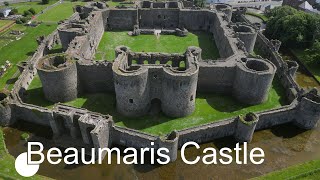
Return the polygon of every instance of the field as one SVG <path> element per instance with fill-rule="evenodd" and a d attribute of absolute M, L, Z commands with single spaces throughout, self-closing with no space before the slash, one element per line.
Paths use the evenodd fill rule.
<path fill-rule="evenodd" d="M 50 4 L 43 4 L 40 2 L 27 2 L 12 4 L 9 5 L 9 7 L 14 8 L 18 10 L 18 14 L 23 14 L 23 12 L 30 9 L 31 8 L 33 8 L 36 12 L 37 13 L 41 12 L 43 10 L 50 5 L 55 3 L 56 2 L 58 1 L 56 0 L 50 0 L 49 3 Z"/>
<path fill-rule="evenodd" d="M 157 115 L 150 115 L 139 118 L 126 118 L 117 113 L 115 105 L 116 101 L 114 94 L 86 94 L 66 104 L 76 107 L 82 107 L 94 112 L 98 112 L 104 114 L 109 114 L 113 116 L 116 125 L 126 127 L 157 135 L 165 134 L 170 132 L 175 129 L 178 130 L 202 124 L 216 121 L 250 112 L 255 112 L 275 108 L 285 104 L 283 88 L 277 81 L 274 81 L 273 86 L 269 93 L 269 98 L 267 102 L 259 105 L 249 106 L 238 102 L 230 96 L 215 94 L 198 94 L 196 100 L 196 110 L 192 115 L 182 118 L 171 118 L 166 116 L 161 113 Z M 55 104 L 45 100 L 40 79 L 37 76 L 32 82 L 27 92 L 28 95 L 26 101 L 28 103 L 50 108 Z"/>
<path fill-rule="evenodd" d="M 50 9 L 43 14 L 39 15 L 37 19 L 37 20 L 42 21 L 56 22 L 69 18 L 73 13 L 73 7 L 76 5 L 83 5 L 86 3 L 84 2 L 78 1 L 80 2 L 74 2 L 66 1 Z"/>
<path fill-rule="evenodd" d="M 319 179 L 320 173 L 320 160 L 315 160 L 313 161 L 308 162 L 298 165 L 294 166 L 278 171 L 276 171 L 261 177 L 255 178 L 257 180 L 278 179 L 297 179 L 301 180 L 304 179 L 306 180 Z"/>
<path fill-rule="evenodd" d="M 1 32 L 8 26 L 14 22 L 15 21 L 7 20 L 0 20 L 0 32 Z"/>
<path fill-rule="evenodd" d="M 15 65 L 20 62 L 27 60 L 31 56 L 32 56 L 38 45 L 36 41 L 37 38 L 42 35 L 48 35 L 56 29 L 57 24 L 46 24 L 44 23 L 39 26 L 34 28 L 30 27 L 26 27 L 22 25 L 15 25 L 7 31 L 0 34 L 0 65 L 4 64 L 5 60 L 9 60 L 13 65 L 0 79 L 0 90 L 5 89 L 11 89 L 14 83 L 17 78 L 13 77 L 19 71 Z M 65 1 L 64 3 L 52 8 L 43 14 L 38 17 L 44 21 L 52 21 L 57 22 L 64 19 L 69 17 L 73 13 L 73 9 L 72 7 L 78 4 L 84 4 L 84 2 L 75 2 Z M 28 9 L 32 7 L 36 10 L 41 10 L 47 7 L 48 5 L 43 5 L 38 2 L 29 2 L 25 3 L 21 3 L 9 5 L 12 6 L 17 7 L 19 11 Z M 19 30 L 24 31 L 25 35 L 19 40 L 15 40 L 11 38 L 7 38 L 11 30 Z M 50 1 L 50 5 L 58 1 Z"/>
<path fill-rule="evenodd" d="M 115 55 L 114 50 L 116 46 L 121 45 L 125 45 L 131 48 L 132 51 L 141 52 L 155 52 L 178 53 L 184 53 L 188 46 L 197 46 L 202 48 L 202 59 L 215 59 L 219 58 L 219 54 L 218 50 L 216 46 L 213 42 L 213 36 L 208 34 L 204 32 L 196 32 L 190 33 L 185 37 L 180 37 L 173 35 L 160 35 L 159 39 L 154 35 L 147 35 L 131 36 L 127 35 L 127 32 L 105 32 L 99 45 L 97 50 L 96 57 L 97 60 L 107 60 L 111 61 L 115 59 Z"/>
<path fill-rule="evenodd" d="M 56 30 L 57 25 L 51 25 L 41 24 L 41 25 L 35 28 L 28 27 L 25 31 L 25 35 L 19 40 L 11 42 L 11 43 L 6 46 L 1 48 L 0 51 L 0 65 L 4 64 L 6 60 L 9 60 L 13 65 L 0 80 L 0 89 L 4 88 L 6 84 L 12 84 L 14 80 L 10 78 L 17 72 L 17 67 L 14 65 L 18 63 L 18 62 L 26 60 L 27 58 L 33 54 L 36 49 L 38 45 L 36 41 L 36 38 L 42 35 L 47 35 L 51 33 L 55 28 Z"/>

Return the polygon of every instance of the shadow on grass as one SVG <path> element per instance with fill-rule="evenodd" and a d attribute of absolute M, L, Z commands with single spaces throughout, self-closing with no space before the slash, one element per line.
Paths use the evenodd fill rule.
<path fill-rule="evenodd" d="M 240 103 L 234 99 L 231 95 L 217 94 L 213 95 L 212 93 L 210 94 L 197 94 L 197 98 L 206 99 L 207 103 L 214 109 L 215 109 L 220 112 L 229 112 L 227 113 L 238 111 L 245 108 L 249 107 L 251 105 L 248 105 Z"/>
<path fill-rule="evenodd" d="M 202 49 L 202 59 L 206 60 L 207 59 L 215 60 L 216 59 L 220 58 L 219 50 L 218 49 L 215 43 L 215 41 L 212 34 L 211 34 L 207 32 L 202 31 L 198 31 L 196 32 L 191 32 L 193 33 L 196 35 L 197 35 L 200 48 Z"/>
<path fill-rule="evenodd" d="M 55 103 L 51 102 L 47 100 L 46 99 L 44 95 L 43 90 L 42 88 L 34 88 L 36 89 L 31 89 L 26 91 L 26 97 L 24 101 L 27 103 L 39 106 L 48 108 L 52 107 Z"/>
<path fill-rule="evenodd" d="M 6 84 L 9 84 L 7 85 L 12 84 L 13 84 L 19 79 L 17 78 L 10 78 L 12 79 L 8 79 L 6 82 Z"/>

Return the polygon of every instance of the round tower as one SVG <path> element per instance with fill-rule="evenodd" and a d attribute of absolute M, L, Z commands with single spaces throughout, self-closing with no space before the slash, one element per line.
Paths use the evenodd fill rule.
<path fill-rule="evenodd" d="M 42 83 L 43 91 L 46 99 L 52 102 L 65 102 L 70 101 L 77 98 L 78 92 L 78 85 L 77 70 L 75 61 L 69 57 L 63 54 L 53 54 L 55 55 L 46 56 L 41 59 L 38 64 L 37 69 L 40 79 Z"/>
<path fill-rule="evenodd" d="M 7 97 L 7 95 L 3 93 L 0 93 L 0 125 L 3 126 L 8 126 L 12 124 L 13 124 L 13 122 L 11 116 L 12 115 L 11 112 L 11 108 L 8 102 L 10 100 Z"/>
<path fill-rule="evenodd" d="M 216 11 L 220 11 L 224 13 L 226 18 L 227 22 L 230 22 L 232 17 L 232 6 L 227 4 L 223 4 L 219 3 L 221 4 L 215 4 L 215 8 L 218 10 Z"/>
<path fill-rule="evenodd" d="M 128 65 L 128 55 L 129 49 L 125 47 L 116 47 L 116 53 L 117 57 L 116 58 L 112 68 L 113 70 L 113 76 L 116 96 L 116 100 L 117 108 L 118 112 L 126 116 L 131 117 L 135 117 L 145 115 L 148 111 L 150 106 L 149 97 L 148 70 L 146 67 L 138 65 Z"/>
<path fill-rule="evenodd" d="M 295 124 L 304 129 L 312 129 L 316 127 L 317 123 L 320 119 L 320 96 L 318 95 L 316 90 L 312 90 L 312 91 L 303 96 L 300 101 L 297 111 L 297 115 L 295 118 Z"/>
<path fill-rule="evenodd" d="M 242 60 L 237 63 L 234 83 L 233 86 L 233 93 L 234 97 L 238 99 L 240 102 L 252 105 L 256 104 L 260 104 L 266 101 L 268 97 L 268 93 L 270 88 L 272 84 L 273 79 L 276 72 L 276 66 L 268 60 L 256 59 L 252 58 L 246 59 L 248 58 L 242 58 Z"/>
<path fill-rule="evenodd" d="M 259 118 L 256 114 L 252 113 L 249 113 L 244 116 L 240 115 L 238 118 L 234 136 L 237 141 L 241 143 L 246 142 L 251 142 L 256 125 L 259 119 Z"/>
<path fill-rule="evenodd" d="M 248 53 L 249 53 L 253 52 L 257 36 L 257 31 L 252 27 L 248 25 L 238 24 L 233 27 L 233 28 L 240 40 L 243 41 L 243 42 Z"/>
<path fill-rule="evenodd" d="M 189 115 L 194 111 L 195 107 L 195 103 L 197 86 L 199 67 L 197 63 L 198 59 L 200 59 L 201 52 L 200 48 L 193 47 L 189 47 L 186 53 L 186 58 L 185 62 L 186 66 L 184 69 L 175 69 L 171 67 L 164 67 L 163 79 L 162 84 L 162 105 L 161 103 L 162 110 L 165 114 L 171 117 L 183 117 Z"/>

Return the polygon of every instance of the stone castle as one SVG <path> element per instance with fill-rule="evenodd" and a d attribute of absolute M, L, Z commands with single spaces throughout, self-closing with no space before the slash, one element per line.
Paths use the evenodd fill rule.
<path fill-rule="evenodd" d="M 156 147 L 167 147 L 170 151 L 171 160 L 176 160 L 177 150 L 184 142 L 193 141 L 200 143 L 224 136 L 234 136 L 239 142 L 250 141 L 255 130 L 285 123 L 292 122 L 303 128 L 308 129 L 314 128 L 320 118 L 320 97 L 316 90 L 306 92 L 295 83 L 294 76 L 299 64 L 290 61 L 285 62 L 278 53 L 280 42 L 275 40 L 270 41 L 259 31 L 257 27 L 246 21 L 243 8 L 233 12 L 232 7 L 224 4 L 217 4 L 210 9 L 194 9 L 181 2 L 155 2 L 143 1 L 135 8 L 107 8 L 104 3 L 92 2 L 85 6 L 78 6 L 74 8 L 75 12 L 68 20 L 61 22 L 57 30 L 47 37 L 39 39 L 39 46 L 36 52 L 30 60 L 19 65 L 21 75 L 9 96 L 3 95 L 0 108 L 1 125 L 10 125 L 21 120 L 30 122 L 50 127 L 57 138 L 57 142 L 67 146 L 94 148 L 108 147 L 114 144 L 139 148 L 150 146 L 150 142 L 155 142 Z M 267 100 L 270 87 L 276 75 L 286 90 L 286 95 L 291 104 L 282 107 L 254 114 L 250 113 L 243 117 L 236 117 L 182 130 L 172 132 L 164 138 L 147 134 L 134 130 L 114 125 L 111 115 L 103 115 L 83 109 L 67 106 L 59 103 L 76 99 L 81 93 L 92 93 L 115 92 L 116 96 L 116 104 L 118 112 L 126 116 L 133 117 L 146 115 L 155 102 L 160 102 L 162 112 L 168 116 L 179 117 L 190 115 L 195 109 L 196 92 L 219 93 L 226 93 L 231 95 L 240 102 L 251 105 L 263 103 Z M 178 36 L 184 36 L 190 31 L 205 31 L 213 35 L 216 44 L 221 58 L 217 59 L 202 59 L 202 50 L 197 47 L 188 47 L 184 54 L 173 54 L 149 52 L 134 52 L 125 46 L 118 46 L 115 50 L 116 58 L 112 61 L 94 61 L 95 52 L 104 32 L 115 30 L 128 31 L 130 35 L 152 34 L 159 29 L 164 34 L 174 34 Z M 46 99 L 57 103 L 53 110 L 24 103 L 25 93 L 36 74 L 40 77 Z M 260 58 L 250 58 L 249 53 L 253 52 L 254 47 L 260 49 L 266 59 Z M 64 50 L 62 54 L 47 54 L 57 44 L 61 44 Z"/>

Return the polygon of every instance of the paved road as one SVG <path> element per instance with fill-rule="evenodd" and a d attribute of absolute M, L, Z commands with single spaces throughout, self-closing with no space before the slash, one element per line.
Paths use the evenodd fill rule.
<path fill-rule="evenodd" d="M 231 6 L 236 7 L 246 7 L 261 6 L 259 5 L 264 6 L 272 5 L 276 6 L 280 6 L 282 5 L 282 1 L 263 1 L 261 2 L 255 2 L 239 3 L 231 2 L 227 4 L 233 5 Z"/>

